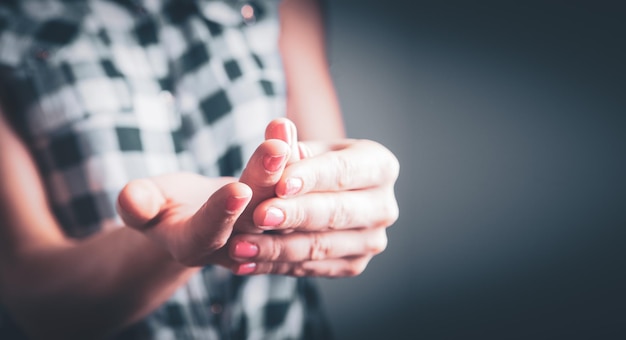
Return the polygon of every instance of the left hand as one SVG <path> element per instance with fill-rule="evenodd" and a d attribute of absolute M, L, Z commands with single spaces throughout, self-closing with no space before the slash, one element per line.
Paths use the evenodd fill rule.
<path fill-rule="evenodd" d="M 373 141 L 348 139 L 335 142 L 313 142 L 299 143 L 301 160 L 296 160 L 287 165 L 275 188 L 276 197 L 267 199 L 256 205 L 252 214 L 254 223 L 259 230 L 270 231 L 262 234 L 246 233 L 235 235 L 229 240 L 229 251 L 232 258 L 240 264 L 232 268 L 236 274 L 278 274 L 298 276 L 321 276 L 330 277 L 353 276 L 362 273 L 373 256 L 382 252 L 387 246 L 386 229 L 398 219 L 398 208 L 394 192 L 394 185 L 399 173 L 399 162 L 388 149 Z M 283 139 L 268 133 L 267 138 Z"/>

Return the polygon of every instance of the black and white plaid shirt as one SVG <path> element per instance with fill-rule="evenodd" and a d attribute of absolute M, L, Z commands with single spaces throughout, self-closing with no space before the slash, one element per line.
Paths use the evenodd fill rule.
<path fill-rule="evenodd" d="M 236 176 L 263 137 L 264 128 L 270 120 L 285 113 L 285 86 L 277 44 L 278 28 L 278 1 L 250 2 L 203 0 L 96 0 L 72 1 L 48 0 L 2 0 L 0 4 L 0 90 L 3 109 L 32 152 L 45 183 L 54 213 L 67 235 L 74 238 L 83 238 L 106 229 L 119 227 L 121 222 L 115 211 L 115 201 L 120 190 L 129 180 L 178 171 L 191 171 L 210 176 Z M 284 339 L 327 337 L 327 326 L 319 309 L 316 291 L 309 280 L 278 276 L 238 277 L 219 267 L 206 267 L 176 291 L 168 301 L 144 320 L 114 338 L 147 339 Z M 19 332 L 8 316 L 0 310 L 0 339 L 16 337 Z"/>

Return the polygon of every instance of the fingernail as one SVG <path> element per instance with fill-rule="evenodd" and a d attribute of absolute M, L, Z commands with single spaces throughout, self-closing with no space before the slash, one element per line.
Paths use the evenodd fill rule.
<path fill-rule="evenodd" d="M 250 274 L 254 272 L 256 268 L 256 263 L 243 263 L 245 264 L 240 264 L 238 268 L 235 270 L 235 274 L 240 275 L 246 275 Z"/>
<path fill-rule="evenodd" d="M 234 213 L 240 210 L 244 207 L 247 202 L 249 198 L 248 196 L 232 196 L 227 199 L 226 205 L 226 209 L 228 213 Z"/>
<path fill-rule="evenodd" d="M 273 207 L 269 207 L 266 211 L 262 226 L 270 227 L 274 227 L 277 226 L 283 222 L 285 218 L 284 212 L 280 209 Z"/>
<path fill-rule="evenodd" d="M 259 252 L 259 250 L 258 245 L 247 242 L 243 241 L 245 242 L 238 242 L 235 246 L 234 251 L 233 253 L 234 257 L 243 258 L 251 258 L 257 256 Z"/>
<path fill-rule="evenodd" d="M 287 178 L 285 182 L 285 196 L 289 196 L 297 194 L 302 188 L 303 187 L 303 183 L 302 179 L 298 178 Z"/>
<path fill-rule="evenodd" d="M 278 171 L 281 167 L 286 157 L 286 155 L 275 156 L 271 156 L 267 155 L 266 157 L 265 155 L 263 162 L 264 162 L 264 166 L 267 171 L 273 172 Z"/>
<path fill-rule="evenodd" d="M 291 145 L 291 130 L 289 127 L 288 123 L 285 122 L 279 126 L 280 128 L 279 132 L 277 134 L 278 139 L 280 139 L 287 143 L 287 144 Z"/>

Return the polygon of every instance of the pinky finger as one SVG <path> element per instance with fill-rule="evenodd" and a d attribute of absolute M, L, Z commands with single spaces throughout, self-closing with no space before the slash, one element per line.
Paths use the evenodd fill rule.
<path fill-rule="evenodd" d="M 283 275 L 301 277 L 325 277 L 329 278 L 350 277 L 358 276 L 364 272 L 372 257 L 371 255 L 359 256 L 317 261 L 291 262 L 278 262 L 246 263 L 233 265 L 232 270 L 235 274 L 242 275 L 251 275 L 264 274 Z"/>

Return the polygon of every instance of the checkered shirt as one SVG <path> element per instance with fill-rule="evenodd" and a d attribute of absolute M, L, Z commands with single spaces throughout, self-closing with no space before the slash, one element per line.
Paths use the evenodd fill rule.
<path fill-rule="evenodd" d="M 54 214 L 68 237 L 84 238 L 103 230 L 120 227 L 121 221 L 115 210 L 116 196 L 129 180 L 178 171 L 190 171 L 209 176 L 237 176 L 248 158 L 263 139 L 264 128 L 270 120 L 283 114 L 285 109 L 285 86 L 277 44 L 278 28 L 278 2 L 272 0 L 251 2 L 200 0 L 86 0 L 82 1 L 36 0 L 2 0 L 0 4 L 0 90 L 3 109 L 32 152 L 45 184 Z M 318 296 L 311 280 L 277 276 L 239 277 L 222 268 L 209 266 L 204 268 L 176 291 L 167 302 L 143 320 L 118 334 L 113 338 L 142 339 L 273 339 L 328 338 L 327 325 L 319 308 Z M 0 339 L 17 337 L 20 332 L 7 314 L 0 310 Z"/>

